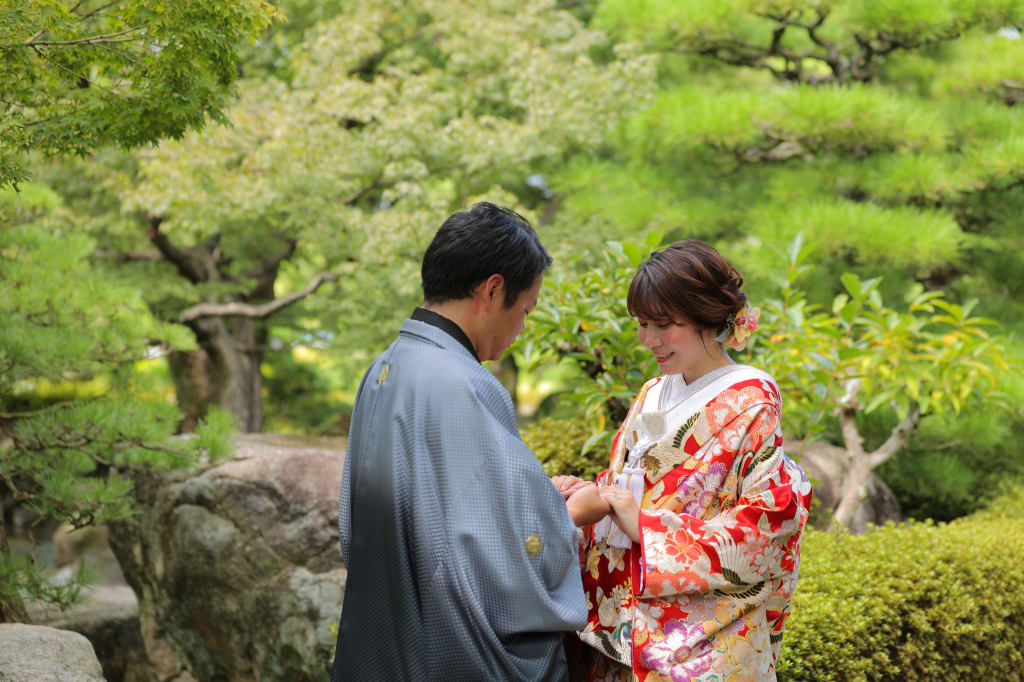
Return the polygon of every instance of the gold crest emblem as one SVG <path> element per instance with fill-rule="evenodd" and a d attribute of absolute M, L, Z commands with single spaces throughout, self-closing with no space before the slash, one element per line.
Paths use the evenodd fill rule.
<path fill-rule="evenodd" d="M 543 543 L 538 534 L 532 534 L 526 538 L 524 545 L 528 556 L 537 556 L 542 549 Z"/>
<path fill-rule="evenodd" d="M 382 385 L 386 379 L 389 372 L 389 365 L 384 364 L 377 381 L 378 386 Z"/>

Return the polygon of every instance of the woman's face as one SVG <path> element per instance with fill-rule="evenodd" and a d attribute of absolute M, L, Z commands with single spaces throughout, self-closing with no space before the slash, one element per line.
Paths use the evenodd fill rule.
<path fill-rule="evenodd" d="M 665 374 L 682 373 L 688 379 L 693 376 L 702 374 L 702 369 L 716 358 L 712 354 L 718 346 L 712 337 L 709 343 L 707 330 L 702 334 L 701 330 L 689 323 L 677 323 L 670 321 L 655 321 L 638 318 L 638 334 L 640 342 L 651 350 L 658 362 L 660 371 Z"/>

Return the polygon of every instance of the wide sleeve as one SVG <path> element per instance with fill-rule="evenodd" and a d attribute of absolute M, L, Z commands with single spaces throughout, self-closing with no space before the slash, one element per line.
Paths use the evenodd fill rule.
<path fill-rule="evenodd" d="M 357 426 L 365 419 L 364 414 L 366 407 L 363 403 L 364 389 L 368 377 L 373 374 L 378 363 L 374 362 L 364 374 L 357 392 L 351 421 L 350 434 L 343 463 L 342 482 L 339 494 L 338 530 L 341 547 L 342 561 L 347 565 L 350 556 L 351 546 L 351 538 L 352 516 L 351 474 L 352 468 L 348 466 L 350 455 L 354 452 L 358 452 L 361 435 L 361 431 Z"/>
<path fill-rule="evenodd" d="M 670 595 L 718 590 L 733 593 L 746 591 L 762 582 L 795 570 L 799 548 L 799 536 L 807 517 L 810 491 L 810 485 L 802 471 L 783 455 L 779 408 L 775 402 L 766 402 L 746 408 L 703 449 L 714 462 L 723 464 L 732 474 L 723 480 L 720 488 L 709 492 L 726 501 L 712 517 L 701 518 L 664 509 L 640 511 L 641 542 L 640 581 L 635 581 L 639 598 L 664 598 Z"/>
<path fill-rule="evenodd" d="M 586 607 L 578 565 L 577 534 L 563 499 L 539 463 L 519 437 L 512 404 L 503 388 L 488 376 L 469 393 L 446 396 L 449 408 L 455 407 L 461 418 L 451 421 L 439 435 L 446 461 L 445 471 L 453 475 L 440 486 L 448 498 L 448 518 L 454 543 L 456 580 L 475 598 L 499 637 L 529 632 L 571 631 L 583 627 L 586 620 Z"/>

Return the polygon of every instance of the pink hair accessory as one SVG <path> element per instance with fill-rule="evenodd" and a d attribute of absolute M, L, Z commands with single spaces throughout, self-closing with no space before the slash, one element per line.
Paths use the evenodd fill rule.
<path fill-rule="evenodd" d="M 760 307 L 747 308 L 745 307 L 736 313 L 734 317 L 729 320 L 729 324 L 731 331 L 724 342 L 726 347 L 739 351 L 744 350 L 751 333 L 757 330 L 759 321 L 760 311 Z"/>

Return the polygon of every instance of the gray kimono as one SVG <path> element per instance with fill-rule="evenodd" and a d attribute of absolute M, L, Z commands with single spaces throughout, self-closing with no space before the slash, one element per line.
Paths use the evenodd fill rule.
<path fill-rule="evenodd" d="M 340 497 L 339 532 L 348 574 L 332 680 L 563 680 L 567 674 L 560 633 L 583 628 L 587 615 L 579 568 L 576 532 L 561 496 L 520 438 L 510 397 L 500 384 L 457 339 L 440 328 L 412 318 L 402 325 L 398 339 L 370 366 L 361 383 L 354 408 Z"/>

